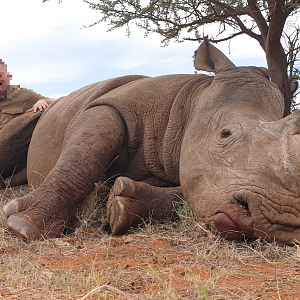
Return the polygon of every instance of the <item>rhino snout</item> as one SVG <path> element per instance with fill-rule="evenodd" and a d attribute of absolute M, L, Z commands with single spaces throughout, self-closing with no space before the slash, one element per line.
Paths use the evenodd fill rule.
<path fill-rule="evenodd" d="M 212 219 L 214 226 L 222 236 L 228 239 L 240 240 L 243 237 L 261 238 L 267 241 L 275 241 L 289 245 L 300 244 L 300 211 L 299 198 L 283 195 L 279 199 L 262 189 L 256 189 L 252 186 L 252 191 L 248 190 L 240 190 L 232 195 L 232 200 L 227 204 L 221 206 L 216 210 Z"/>
<path fill-rule="evenodd" d="M 243 205 L 238 201 L 234 199 L 229 204 L 221 206 L 216 212 L 212 220 L 213 220 L 215 226 L 222 236 L 228 239 L 239 239 L 243 236 L 252 236 L 254 231 L 253 226 L 253 220 L 249 211 L 247 205 Z"/>

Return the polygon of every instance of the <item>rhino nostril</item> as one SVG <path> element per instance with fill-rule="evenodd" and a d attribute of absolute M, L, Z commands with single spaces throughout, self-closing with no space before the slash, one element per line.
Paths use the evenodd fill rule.
<path fill-rule="evenodd" d="M 238 201 L 238 203 L 248 211 L 249 211 L 249 208 L 248 203 L 242 201 Z"/>
<path fill-rule="evenodd" d="M 230 204 L 234 204 L 237 205 L 237 204 L 241 206 L 246 210 L 249 211 L 249 208 L 248 203 L 245 202 L 240 200 L 232 199 L 230 202 Z"/>

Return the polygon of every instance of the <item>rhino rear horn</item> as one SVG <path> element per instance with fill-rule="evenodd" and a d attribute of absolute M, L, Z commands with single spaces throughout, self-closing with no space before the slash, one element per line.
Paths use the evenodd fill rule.
<path fill-rule="evenodd" d="M 208 41 L 206 37 L 203 42 L 195 53 L 195 57 L 194 64 L 196 70 L 200 70 L 217 73 L 219 71 L 223 69 L 226 69 L 235 67 L 235 65 L 219 50 L 210 43 Z"/>

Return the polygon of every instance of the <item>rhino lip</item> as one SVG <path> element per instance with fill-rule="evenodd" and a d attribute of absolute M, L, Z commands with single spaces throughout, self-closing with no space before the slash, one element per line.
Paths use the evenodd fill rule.
<path fill-rule="evenodd" d="M 252 236 L 254 231 L 253 224 L 253 219 L 249 210 L 246 202 L 242 202 L 234 199 L 229 202 L 231 203 L 219 207 L 214 216 L 213 221 L 218 231 L 224 236 L 229 239 L 239 239 L 243 235 Z"/>

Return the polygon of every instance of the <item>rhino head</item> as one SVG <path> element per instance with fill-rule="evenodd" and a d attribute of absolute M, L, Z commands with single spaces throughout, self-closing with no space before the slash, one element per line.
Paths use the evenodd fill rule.
<path fill-rule="evenodd" d="M 300 243 L 300 111 L 283 119 L 284 99 L 277 86 L 270 81 L 264 69 L 251 67 L 237 67 L 220 51 L 205 41 L 195 54 L 195 69 L 214 72 L 215 76 L 211 84 L 195 99 L 193 112 L 189 115 L 183 138 L 180 159 L 180 180 L 185 198 L 191 208 L 201 220 L 209 224 L 213 230 L 221 232 L 221 235 L 229 239 L 239 239 L 245 235 L 270 241 L 274 240 L 288 244 Z"/>

